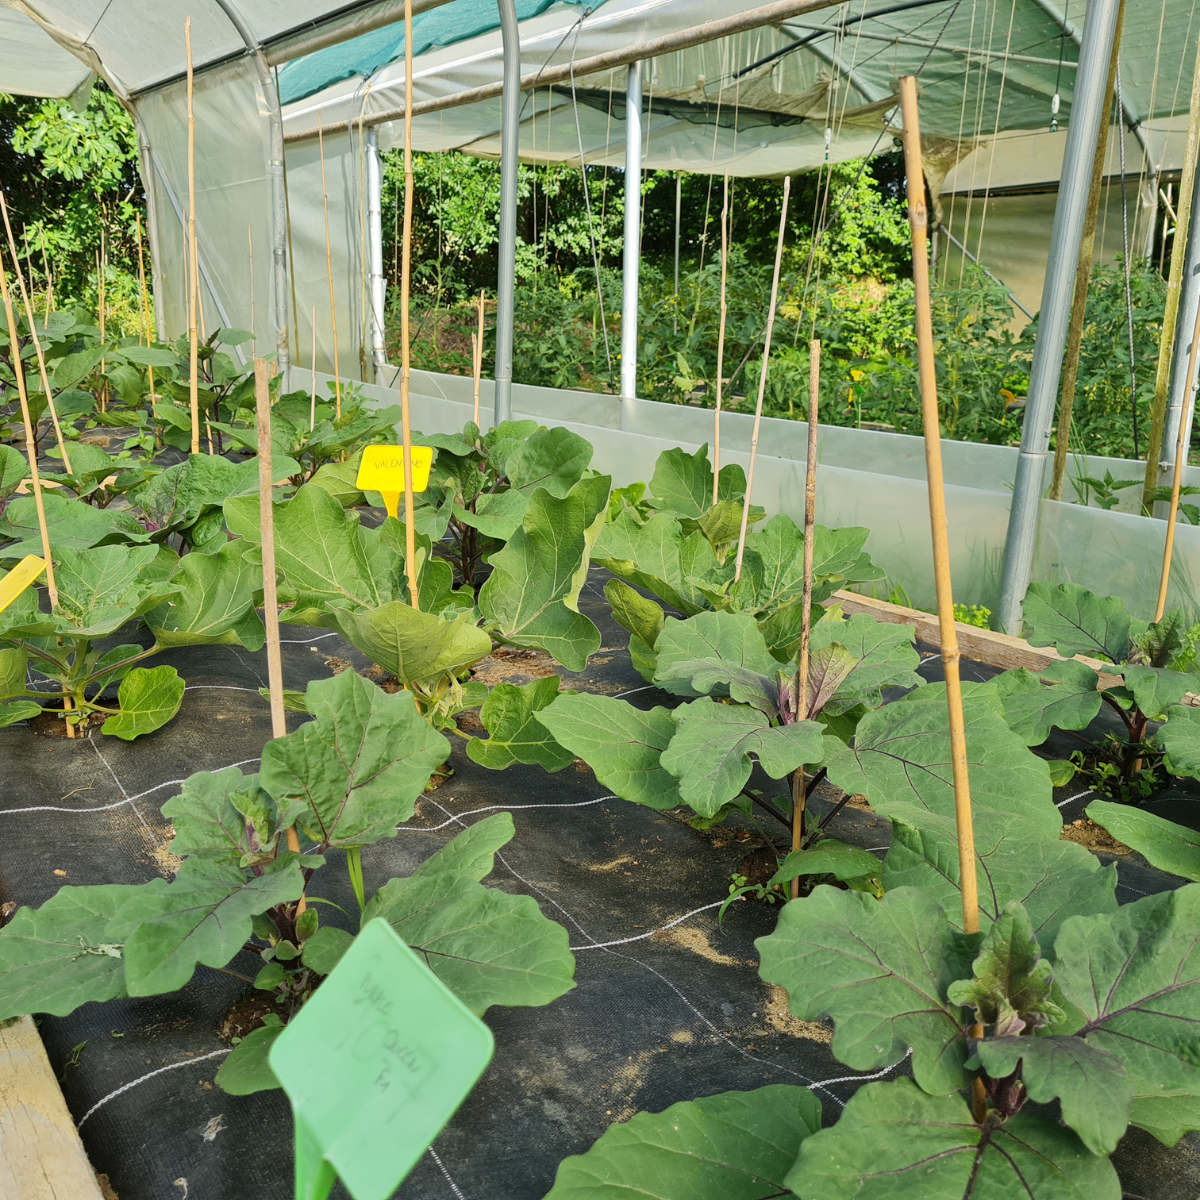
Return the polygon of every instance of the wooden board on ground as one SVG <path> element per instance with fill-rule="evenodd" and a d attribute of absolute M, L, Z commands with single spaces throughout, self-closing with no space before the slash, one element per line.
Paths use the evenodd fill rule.
<path fill-rule="evenodd" d="M 27 1015 L 0 1029 L 0 1196 L 7 1200 L 107 1200 L 85 1152 L 34 1023 Z"/>

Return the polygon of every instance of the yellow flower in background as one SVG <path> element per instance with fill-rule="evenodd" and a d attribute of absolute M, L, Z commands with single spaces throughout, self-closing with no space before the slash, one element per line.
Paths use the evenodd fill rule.
<path fill-rule="evenodd" d="M 850 372 L 851 379 L 855 382 L 858 382 L 865 378 L 865 373 L 861 370 L 852 368 Z"/>

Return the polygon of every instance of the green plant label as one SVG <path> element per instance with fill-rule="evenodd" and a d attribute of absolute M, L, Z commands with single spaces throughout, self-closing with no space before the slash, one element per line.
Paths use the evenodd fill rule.
<path fill-rule="evenodd" d="M 494 1043 L 490 1030 L 444 985 L 382 918 L 370 922 L 314 995 L 273 1044 L 269 1064 L 292 1103 L 295 1121 L 296 1200 L 325 1200 L 337 1175 L 355 1200 L 388 1200 L 472 1089 L 493 1055 Z"/>

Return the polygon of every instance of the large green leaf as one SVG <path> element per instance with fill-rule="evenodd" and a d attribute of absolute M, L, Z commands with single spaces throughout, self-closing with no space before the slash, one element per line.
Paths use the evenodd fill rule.
<path fill-rule="evenodd" d="M 829 779 L 847 792 L 866 794 L 873 807 L 886 817 L 895 803 L 913 803 L 940 815 L 954 814 L 951 750 L 944 684 L 932 684 L 865 716 L 858 725 L 853 750 L 834 738 L 827 739 Z M 1053 803 L 1047 763 L 1033 754 L 995 711 L 998 700 L 994 691 L 968 692 L 964 689 L 964 712 L 971 794 L 975 809 L 1021 814 L 1029 831 L 1056 838 L 1063 822 Z"/>
<path fill-rule="evenodd" d="M 960 1096 L 926 1096 L 909 1079 L 865 1084 L 850 1100 L 837 1124 L 806 1139 L 785 1184 L 797 1195 L 814 1200 L 1114 1200 L 1121 1200 L 1121 1188 L 1115 1171 L 1106 1157 L 1092 1154 L 1073 1132 L 1036 1115 L 1022 1114 L 1001 1125 L 978 1126 Z"/>
<path fill-rule="evenodd" d="M 183 591 L 146 615 L 146 621 L 161 646 L 182 646 L 216 644 L 242 644 L 253 650 L 261 649 L 266 637 L 260 621 L 246 622 L 245 618 L 254 612 L 255 594 L 262 589 L 262 567 L 243 539 L 226 543 L 213 553 L 190 553 L 181 558 L 171 582 L 182 585 Z"/>
<path fill-rule="evenodd" d="M 519 444 L 506 457 L 504 472 L 512 488 L 530 493 L 539 486 L 559 498 L 567 496 L 570 490 L 581 478 L 591 461 L 594 451 L 592 445 L 584 438 L 562 427 L 547 428 L 541 427 Z"/>
<path fill-rule="evenodd" d="M 467 753 L 473 760 L 490 769 L 501 770 L 514 763 L 537 764 L 552 772 L 563 769 L 573 761 L 574 755 L 557 743 L 547 727 L 534 718 L 534 713 L 546 708 L 559 694 L 559 678 L 551 675 L 520 686 L 504 683 L 495 686 L 481 707 L 480 718 L 490 734 L 489 739 L 473 738 L 467 743 Z"/>
<path fill-rule="evenodd" d="M 1130 1123 L 1149 1132 L 1167 1147 L 1174 1147 L 1185 1134 L 1200 1129 L 1200 1096 L 1179 1096 L 1175 1097 L 1135 1097 L 1131 1106 Z"/>
<path fill-rule="evenodd" d="M 668 618 L 655 644 L 657 666 L 654 682 L 672 694 L 691 697 L 707 695 L 714 692 L 753 706 L 771 717 L 778 716 L 779 692 L 775 677 L 779 665 L 770 654 L 759 628 L 751 616 L 727 612 L 699 613 L 683 622 Z"/>
<path fill-rule="evenodd" d="M 1030 584 L 1023 606 L 1026 637 L 1033 646 L 1053 645 L 1062 656 L 1070 658 L 1078 654 L 1104 658 L 1117 663 L 1123 662 L 1130 647 L 1131 621 L 1119 597 L 1100 597 L 1077 584 L 1054 586 L 1036 582 Z"/>
<path fill-rule="evenodd" d="M 446 870 L 390 880 L 373 895 L 362 915 L 363 926 L 376 917 L 386 920 L 411 947 L 421 953 L 432 971 L 478 1016 L 492 1006 L 537 1006 L 547 1004 L 572 988 L 575 963 L 564 927 L 544 917 L 532 897 L 512 895 L 481 885 L 469 870 Z"/>
<path fill-rule="evenodd" d="M 252 917 L 280 904 L 298 899 L 305 887 L 298 856 L 291 855 L 277 860 L 258 877 L 233 866 L 201 858 L 186 859 L 174 881 L 150 894 L 149 885 L 124 903 L 110 927 L 114 936 L 123 935 L 126 985 L 131 996 L 155 995 L 180 989 L 191 979 L 197 964 L 223 968 L 240 950 L 252 932 Z"/>
<path fill-rule="evenodd" d="M 1172 774 L 1189 776 L 1200 780 L 1200 709 L 1179 705 L 1168 710 L 1166 723 L 1162 725 L 1155 736 L 1155 740 L 1165 754 L 1165 765 Z"/>
<path fill-rule="evenodd" d="M 658 513 L 643 524 L 627 510 L 602 528 L 594 550 L 595 561 L 629 584 L 651 592 L 671 607 L 689 616 L 713 606 L 694 580 L 703 578 L 718 565 L 711 547 L 700 531 L 685 536 L 676 517 L 668 513 Z"/>
<path fill-rule="evenodd" d="M 768 882 L 768 886 L 781 884 L 804 875 L 831 875 L 840 881 L 881 876 L 882 862 L 868 851 L 830 839 L 819 841 L 813 848 L 791 851 Z"/>
<path fill-rule="evenodd" d="M 835 700 L 842 708 L 860 702 L 876 708 L 882 703 L 881 689 L 888 687 L 912 688 L 922 686 L 925 682 L 915 671 L 921 659 L 914 646 L 915 632 L 910 626 L 878 622 L 868 614 L 856 614 L 846 619 L 838 619 L 831 614 L 812 626 L 810 638 L 810 654 L 833 644 L 843 645 L 856 661 L 854 668 L 835 693 Z"/>
<path fill-rule="evenodd" d="M 48 532 L 56 557 L 60 551 L 86 549 L 107 542 L 147 543 L 151 533 L 126 511 L 109 508 L 101 509 L 57 492 L 48 492 L 43 496 Z M 0 559 L 18 559 L 30 554 L 42 555 L 42 543 L 34 496 L 18 496 L 9 501 L 0 520 L 0 540 L 16 539 L 0 549 Z"/>
<path fill-rule="evenodd" d="M 535 712 L 534 719 L 547 728 L 558 743 L 570 753 L 583 759 L 594 771 L 600 784 L 611 789 L 620 798 L 663 811 L 682 804 L 676 778 L 661 765 L 661 755 L 677 731 L 671 711 L 657 706 L 645 712 L 624 701 L 597 695 L 560 694 L 547 708 Z"/>
<path fill-rule="evenodd" d="M 678 446 L 659 455 L 650 483 L 650 505 L 656 509 L 683 517 L 698 519 L 713 505 L 713 473 L 706 444 L 690 455 Z M 740 467 L 736 469 L 736 475 L 727 467 L 720 472 L 718 500 L 732 499 L 744 495 L 745 479 Z"/>
<path fill-rule="evenodd" d="M 1095 800 L 1086 810 L 1087 816 L 1106 830 L 1116 839 L 1144 856 L 1154 867 L 1194 882 L 1200 882 L 1200 833 L 1148 812 L 1123 804 Z"/>
<path fill-rule="evenodd" d="M 1068 1002 L 1079 1008 L 1086 1019 L 1080 1035 L 1121 1059 L 1139 1098 L 1200 1097 L 1200 955 L 1195 952 L 1200 933 L 1200 884 L 1188 884 L 1176 890 L 1148 896 L 1107 914 L 1074 917 L 1064 923 L 1055 944 L 1055 981 Z"/>
<path fill-rule="evenodd" d="M 590 654 L 600 646 L 601 636 L 591 621 L 576 610 L 577 578 L 587 567 L 592 526 L 604 521 L 610 479 L 604 475 L 581 480 L 562 499 L 539 487 L 531 497 L 521 525 L 503 549 L 491 557 L 493 572 L 479 592 L 479 608 L 485 618 L 496 625 L 502 638 L 516 644 L 546 649 L 569 670 L 582 671 Z"/>
<path fill-rule="evenodd" d="M 192 525 L 206 508 L 221 506 L 228 498 L 253 494 L 252 504 L 257 502 L 258 486 L 258 459 L 250 459 L 238 465 L 219 455 L 195 454 L 161 472 L 136 492 L 133 498 L 158 530 L 184 529 Z M 288 457 L 273 461 L 273 478 L 276 483 L 297 471 L 298 465 Z"/>
<path fill-rule="evenodd" d="M 107 719 L 101 728 L 102 733 L 128 741 L 159 729 L 174 717 L 182 704 L 186 683 L 174 667 L 165 665 L 154 668 L 132 668 L 122 680 L 118 692 L 119 713 Z"/>
<path fill-rule="evenodd" d="M 821 885 L 806 898 L 785 904 L 775 933 L 755 941 L 761 956 L 760 974 L 766 981 L 787 989 L 791 1013 L 808 1022 L 831 1016 L 837 1025 L 832 1048 L 838 1059 L 856 1071 L 868 1071 L 900 1063 L 911 1046 L 914 1076 L 923 1089 L 940 1094 L 965 1085 L 964 1063 L 968 1055 L 960 1008 L 945 999 L 947 986 L 967 973 L 973 942 L 952 927 L 935 901 L 919 889 L 890 890 L 880 902 L 868 894 Z"/>
<path fill-rule="evenodd" d="M 106 1000 L 126 995 L 121 940 L 110 935 L 114 916 L 126 901 L 141 888 L 131 885 L 105 885 L 92 887 L 64 887 L 36 911 L 23 906 L 0 932 L 0 1020 L 38 1011 L 63 1017 L 86 1002 Z"/>
<path fill-rule="evenodd" d="M 644 597 L 619 579 L 610 579 L 605 586 L 604 593 L 609 603 L 615 621 L 633 635 L 640 638 L 649 649 L 653 649 L 657 639 L 664 627 L 664 615 L 661 606 L 653 600 Z"/>
<path fill-rule="evenodd" d="M 1073 915 L 1115 911 L 1116 867 L 1103 865 L 1081 845 L 1028 830 L 1022 815 L 981 809 L 973 814 L 980 921 L 984 931 L 1010 901 L 1019 900 L 1025 907 L 1041 946 L 1051 947 L 1063 921 Z M 957 825 L 953 816 L 932 813 L 915 805 L 897 804 L 888 809 L 894 832 L 881 875 L 885 888 L 918 887 L 927 890 L 945 910 L 948 921 L 961 928 L 961 901 Z"/>
<path fill-rule="evenodd" d="M 400 557 L 385 547 L 370 555 L 363 543 L 357 514 L 344 510 L 339 502 L 321 487 L 306 485 L 288 502 L 275 505 L 274 516 L 277 568 L 289 591 L 320 599 L 324 604 L 374 609 L 398 597 Z M 231 531 L 257 544 L 261 541 L 257 497 L 226 500 L 224 510 Z"/>
<path fill-rule="evenodd" d="M 1097 673 L 1081 662 L 1067 660 L 1053 663 L 1035 673 L 1025 669 L 1008 670 L 996 678 L 995 684 L 1003 703 L 1005 718 L 1010 728 L 1030 746 L 1038 746 L 1047 740 L 1053 727 L 1069 730 L 1084 729 L 1097 715 L 1102 703 Z"/>
<path fill-rule="evenodd" d="M 420 611 L 400 601 L 394 601 L 381 607 L 364 611 L 338 610 L 328 619 L 354 646 L 406 684 L 427 680 L 461 670 L 488 655 L 493 647 L 490 637 L 472 623 L 470 614 L 464 613 L 454 620 L 446 620 L 434 614 Z"/>
<path fill-rule="evenodd" d="M 676 732 L 661 759 L 662 766 L 679 778 L 679 796 L 701 816 L 715 816 L 722 806 L 735 799 L 749 779 L 753 766 L 750 754 L 754 754 L 769 777 L 780 779 L 802 764 L 819 762 L 823 757 L 823 727 L 812 721 L 773 728 L 764 714 L 748 706 L 719 704 L 705 696 L 675 710 Z"/>
<path fill-rule="evenodd" d="M 431 875 L 448 871 L 467 872 L 473 879 L 481 880 L 493 872 L 495 852 L 514 837 L 515 829 L 511 813 L 501 812 L 476 822 L 466 828 L 450 842 L 421 863 L 412 876 Z"/>
<path fill-rule="evenodd" d="M 1031 1101 L 1045 1104 L 1059 1098 L 1064 1119 L 1094 1154 L 1112 1154 L 1128 1125 L 1133 1090 L 1119 1059 L 1079 1037 L 1005 1037 L 980 1041 L 977 1052 L 984 1068 L 992 1079 L 1003 1079 L 1021 1067 L 1021 1077 Z"/>
<path fill-rule="evenodd" d="M 18 489 L 29 474 L 28 460 L 23 453 L 8 445 L 0 445 L 0 500 L 6 499 Z"/>
<path fill-rule="evenodd" d="M 660 1114 L 640 1112 L 627 1122 L 611 1126 L 586 1153 L 566 1158 L 559 1166 L 553 1188 L 544 1200 L 756 1200 L 787 1194 L 782 1181 L 792 1167 L 804 1139 L 820 1130 L 822 1106 L 807 1088 L 773 1084 L 753 1091 L 727 1093 L 676 1103 Z"/>
<path fill-rule="evenodd" d="M 1128 664 L 1123 668 L 1124 684 L 1132 693 L 1138 708 L 1147 716 L 1153 719 L 1164 713 L 1172 706 L 1179 704 L 1185 694 L 1200 687 L 1196 675 L 1160 667 Z"/>
<path fill-rule="evenodd" d="M 8 649 L 0 649 L 0 701 L 25 694 L 27 684 L 28 653 L 24 648 L 12 648 Z"/>
<path fill-rule="evenodd" d="M 257 774 L 245 777 L 237 767 L 213 772 L 198 772 L 185 780 L 178 795 L 163 804 L 162 812 L 172 823 L 174 834 L 170 850 L 178 856 L 194 855 L 247 867 L 273 858 L 281 833 L 291 825 L 305 806 L 296 800 L 278 802 L 259 787 Z"/>
<path fill-rule="evenodd" d="M 267 743 L 261 759 L 260 784 L 278 800 L 304 800 L 309 808 L 299 819 L 314 842 L 324 846 L 356 846 L 393 836 L 397 825 L 409 819 L 432 771 L 450 754 L 446 739 L 434 731 L 417 710 L 410 692 L 391 695 L 349 670 L 331 678 L 308 683 L 306 705 L 316 718 L 292 733 Z"/>

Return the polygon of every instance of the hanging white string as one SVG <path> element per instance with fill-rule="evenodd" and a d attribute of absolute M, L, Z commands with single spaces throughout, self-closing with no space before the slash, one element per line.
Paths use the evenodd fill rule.
<path fill-rule="evenodd" d="M 1122 92 L 1120 62 L 1118 55 L 1115 84 L 1118 125 L 1119 160 L 1121 180 L 1122 231 L 1123 245 L 1124 284 L 1126 304 L 1133 435 L 1135 460 L 1139 457 L 1139 441 L 1136 374 L 1129 234 L 1125 150 L 1125 119 Z M 1148 456 L 1155 451 L 1149 445 L 1147 449 Z"/>

